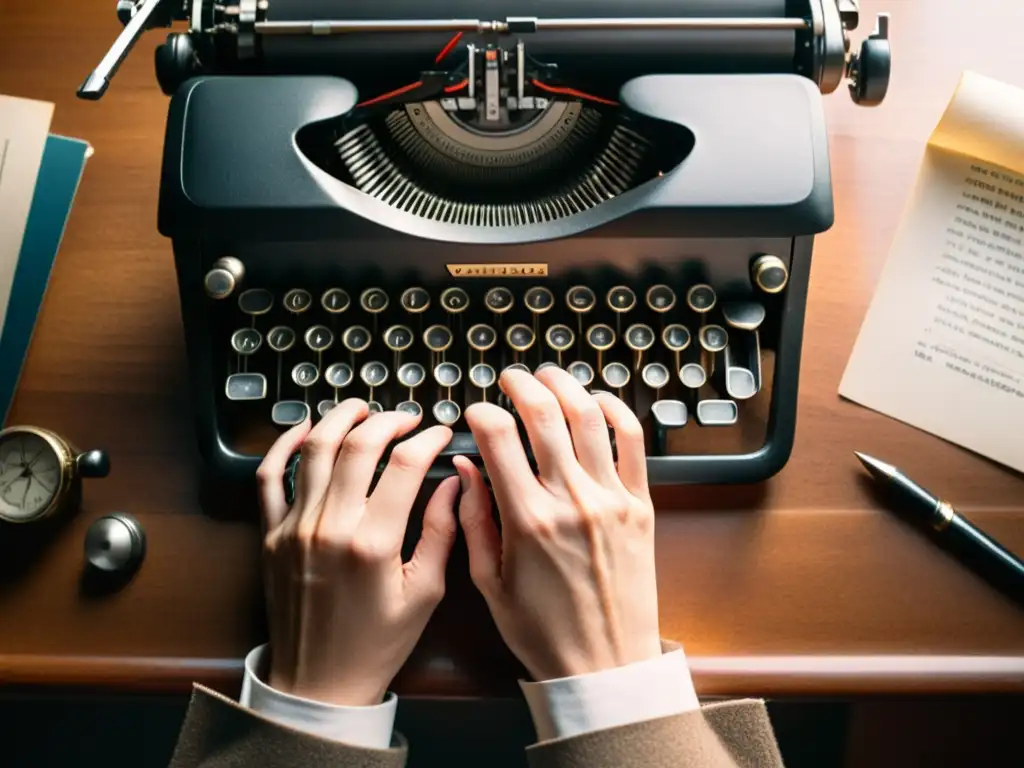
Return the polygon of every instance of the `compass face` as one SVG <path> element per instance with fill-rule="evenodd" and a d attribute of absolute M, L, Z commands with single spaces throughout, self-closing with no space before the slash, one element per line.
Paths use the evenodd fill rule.
<path fill-rule="evenodd" d="M 0 440 L 0 518 L 15 522 L 28 522 L 43 514 L 59 489 L 61 477 L 60 460 L 51 445 L 43 438 L 35 434 L 26 432 L 9 434 Z"/>

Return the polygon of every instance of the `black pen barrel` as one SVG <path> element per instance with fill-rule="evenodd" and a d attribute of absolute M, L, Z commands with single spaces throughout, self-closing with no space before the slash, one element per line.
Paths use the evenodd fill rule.
<path fill-rule="evenodd" d="M 968 561 L 969 566 L 993 585 L 1019 601 L 1024 601 L 1024 563 L 1014 555 L 959 515 L 954 515 L 939 537 L 946 548 L 956 555 Z"/>

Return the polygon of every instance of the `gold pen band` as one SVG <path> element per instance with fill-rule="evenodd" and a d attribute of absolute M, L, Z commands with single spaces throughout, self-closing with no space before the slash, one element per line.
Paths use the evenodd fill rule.
<path fill-rule="evenodd" d="M 947 528 L 953 520 L 955 515 L 955 511 L 951 505 L 947 502 L 941 500 L 936 505 L 935 516 L 933 523 L 934 530 L 941 531 Z"/>

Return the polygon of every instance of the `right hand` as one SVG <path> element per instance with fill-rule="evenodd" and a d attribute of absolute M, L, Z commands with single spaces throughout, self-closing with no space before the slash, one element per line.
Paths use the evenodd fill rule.
<path fill-rule="evenodd" d="M 487 402 L 472 405 L 465 413 L 492 483 L 502 525 L 500 536 L 492 518 L 489 493 L 480 472 L 464 456 L 454 459 L 464 487 L 458 515 L 466 537 L 472 580 L 487 602 L 503 639 L 536 681 L 586 674 L 649 659 L 661 655 L 654 557 L 654 513 L 647 483 L 643 433 L 635 414 L 614 395 L 591 395 L 567 372 L 551 366 L 534 375 L 514 370 L 505 372 L 498 383 L 523 419 L 538 468 L 537 475 L 531 469 L 512 414 Z M 615 464 L 607 427 L 614 428 L 618 457 Z"/>

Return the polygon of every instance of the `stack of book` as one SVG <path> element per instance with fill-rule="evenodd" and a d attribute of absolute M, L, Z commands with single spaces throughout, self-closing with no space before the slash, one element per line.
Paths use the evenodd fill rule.
<path fill-rule="evenodd" d="M 49 103 L 0 95 L 0 423 L 6 422 L 46 289 L 86 160 L 91 154 L 91 148 L 86 141 L 49 134 L 54 105 Z"/>

